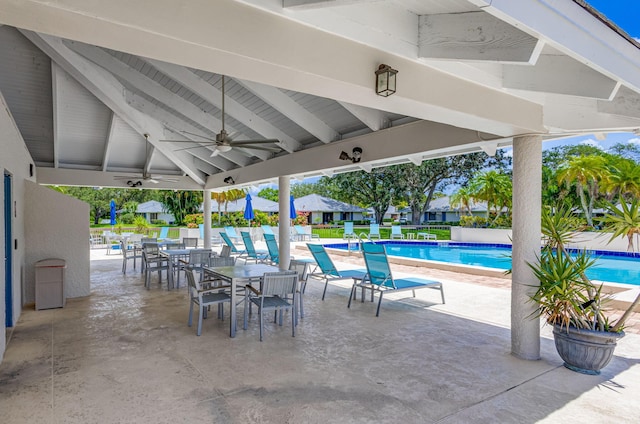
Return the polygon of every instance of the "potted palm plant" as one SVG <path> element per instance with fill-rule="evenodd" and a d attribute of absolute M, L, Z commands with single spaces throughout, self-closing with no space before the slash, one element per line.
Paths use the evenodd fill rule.
<path fill-rule="evenodd" d="M 604 308 L 608 296 L 602 292 L 602 286 L 594 283 L 586 276 L 586 272 L 595 262 L 587 251 L 570 252 L 567 248 L 574 234 L 575 220 L 568 208 L 560 208 L 554 213 L 547 209 L 543 210 L 542 219 L 543 247 L 537 262 L 528 264 L 540 282 L 531 300 L 537 303 L 539 316 L 544 316 L 548 324 L 553 325 L 554 340 L 559 354 L 569 369 L 588 374 L 598 374 L 611 360 L 617 341 L 624 336 L 624 324 L 632 309 L 640 299 L 640 295 L 623 316 L 615 322 L 610 322 Z"/>

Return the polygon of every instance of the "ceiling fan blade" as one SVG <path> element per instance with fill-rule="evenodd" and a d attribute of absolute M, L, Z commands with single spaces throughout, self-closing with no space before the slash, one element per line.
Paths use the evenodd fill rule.
<path fill-rule="evenodd" d="M 281 142 L 277 139 L 267 139 L 263 140 L 233 140 L 229 143 L 233 146 L 241 145 L 246 144 L 270 144 L 279 143 Z"/>
<path fill-rule="evenodd" d="M 149 178 L 144 181 L 148 181 L 155 184 L 158 184 L 159 181 L 153 178 Z"/>
<path fill-rule="evenodd" d="M 199 144 L 194 146 L 186 147 L 178 149 L 174 149 L 173 151 L 180 151 L 198 148 L 209 148 L 213 146 L 215 148 L 214 143 L 208 143 L 206 144 Z M 193 142 L 196 143 L 201 143 L 199 142 Z"/>
<path fill-rule="evenodd" d="M 187 131 L 181 131 L 182 133 L 190 135 L 201 138 L 210 142 L 216 142 L 216 139 L 211 137 L 202 135 L 200 134 L 194 133 Z"/>
<path fill-rule="evenodd" d="M 281 149 L 277 147 L 269 147 L 250 145 L 241 145 L 239 146 L 233 146 L 235 147 L 244 149 L 257 150 L 267 151 L 272 152 L 276 152 L 281 151 Z"/>

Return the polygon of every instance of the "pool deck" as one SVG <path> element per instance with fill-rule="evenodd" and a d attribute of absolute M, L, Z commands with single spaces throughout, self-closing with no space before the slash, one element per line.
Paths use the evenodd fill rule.
<path fill-rule="evenodd" d="M 11 335 L 0 371 L 0 409 L 3 423 L 285 423 L 510 423 L 553 423 L 562 422 L 637 423 L 640 409 L 640 335 L 629 333 L 619 343 L 612 361 L 599 376 L 587 376 L 564 369 L 546 326 L 542 330 L 540 361 L 519 360 L 510 354 L 510 294 L 508 280 L 393 264 L 394 272 L 428 276 L 444 282 L 447 304 L 440 304 L 439 294 L 430 290 L 419 291 L 415 299 L 399 293 L 384 300 L 380 317 L 375 317 L 375 304 L 355 302 L 349 310 L 346 306 L 351 282 L 330 283 L 325 301 L 320 300 L 323 285 L 311 280 L 305 296 L 305 314 L 293 339 L 287 314 L 283 328 L 267 323 L 264 343 L 258 341 L 257 315 L 251 318 L 248 330 L 240 330 L 235 340 L 228 337 L 228 320 L 220 321 L 212 314 L 204 323 L 202 337 L 186 324 L 189 304 L 185 288 L 170 291 L 153 277 L 151 290 L 146 290 L 139 271 L 120 272 L 121 257 L 96 250 L 91 252 L 91 296 L 68 300 L 66 308 L 37 311 L 26 308 Z M 338 268 L 362 266 L 361 258 L 333 256 Z M 295 256 L 308 257 L 303 249 L 293 248 Z"/>
<path fill-rule="evenodd" d="M 420 273 L 420 269 L 429 269 L 431 275 L 437 271 L 446 271 L 456 273 L 463 273 L 470 276 L 487 277 L 493 279 L 490 284 L 510 288 L 511 280 L 510 275 L 505 275 L 505 271 L 500 269 L 466 265 L 394 256 L 389 256 L 389 262 L 398 265 L 404 265 L 408 267 L 406 272 Z M 640 286 L 625 284 L 604 282 L 603 291 L 611 296 L 606 307 L 619 311 L 627 309 L 640 293 Z M 362 256 L 360 252 L 334 248 L 329 250 L 331 254 L 343 257 L 345 261 L 362 264 Z M 633 309 L 636 313 L 628 322 L 631 327 L 640 322 L 640 303 Z M 344 239 L 323 239 L 321 244 L 332 244 L 345 243 Z M 307 249 L 304 245 L 298 244 L 298 249 Z M 479 278 L 478 283 L 482 284 L 483 280 Z M 502 284 L 498 280 L 505 280 Z M 349 259 L 356 258 L 355 262 Z M 419 240 L 409 240 L 413 242 Z"/>

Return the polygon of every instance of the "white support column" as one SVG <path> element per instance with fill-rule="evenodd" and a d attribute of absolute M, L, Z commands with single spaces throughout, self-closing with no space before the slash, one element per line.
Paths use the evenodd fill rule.
<path fill-rule="evenodd" d="M 203 234 L 204 240 L 204 249 L 211 249 L 211 229 L 212 225 L 211 218 L 211 190 L 204 190 L 203 197 L 203 212 L 204 216 L 203 218 L 204 230 Z"/>
<path fill-rule="evenodd" d="M 540 320 L 535 318 L 536 306 L 530 300 L 531 294 L 535 292 L 539 282 L 527 264 L 535 262 L 540 253 L 541 237 L 541 189 L 542 167 L 542 137 L 538 136 L 516 137 L 513 142 L 513 231 L 511 321 L 512 354 L 519 358 L 530 360 L 540 359 Z"/>
<path fill-rule="evenodd" d="M 279 200 L 279 267 L 284 270 L 288 269 L 290 260 L 290 176 L 278 176 Z"/>

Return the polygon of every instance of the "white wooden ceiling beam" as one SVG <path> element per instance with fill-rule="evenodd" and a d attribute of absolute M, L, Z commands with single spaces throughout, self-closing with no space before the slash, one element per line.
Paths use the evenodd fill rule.
<path fill-rule="evenodd" d="M 640 115 L 637 108 L 635 116 L 625 116 L 621 114 L 598 113 L 598 100 L 594 99 L 547 94 L 545 110 L 550 115 L 545 119 L 552 133 L 560 128 L 563 132 L 572 131 L 578 133 L 608 132 L 623 131 L 640 127 Z"/>
<path fill-rule="evenodd" d="M 58 114 L 58 110 L 62 108 L 64 104 L 61 91 L 63 87 L 60 80 L 60 73 L 61 71 L 57 65 L 52 60 L 51 64 L 52 92 L 52 110 L 53 132 L 53 167 L 58 169 L 59 163 L 60 137 L 60 126 Z"/>
<path fill-rule="evenodd" d="M 463 13 L 427 15 L 419 16 L 419 50 L 418 57 L 432 59 L 463 61 L 487 61 L 503 63 L 515 63 L 534 64 L 544 43 L 524 32 L 482 11 Z"/>
<path fill-rule="evenodd" d="M 206 113 L 192 103 L 167 89 L 165 87 L 126 64 L 117 59 L 101 48 L 80 43 L 66 41 L 65 44 L 69 45 L 73 50 L 120 78 L 125 80 L 129 84 L 144 93 L 164 104 L 169 108 L 187 117 L 193 121 L 206 128 L 218 131 L 221 129 L 221 121 L 213 116 Z M 270 156 L 269 152 L 255 151 L 255 156 L 265 160 Z M 230 131 L 239 132 L 235 129 L 227 126 Z"/>
<path fill-rule="evenodd" d="M 344 102 L 339 102 L 345 109 L 373 131 L 377 131 L 388 127 L 390 122 L 382 111 L 361 106 Z"/>
<path fill-rule="evenodd" d="M 240 84 L 255 95 L 303 128 L 324 143 L 328 143 L 340 139 L 340 134 L 328 125 L 295 101 L 289 96 L 277 88 L 249 81 L 236 79 L 236 82 Z"/>
<path fill-rule="evenodd" d="M 298 150 L 302 147 L 300 143 L 267 121 L 257 115 L 226 94 L 225 101 L 225 113 L 264 137 L 277 139 L 280 141 L 279 146 L 288 152 L 292 152 Z M 167 76 L 180 84 L 219 109 L 222 109 L 222 91 L 209 83 L 188 69 L 184 67 L 150 59 L 146 59 L 150 64 Z"/>
<path fill-rule="evenodd" d="M 200 133 L 200 129 L 167 110 L 149 102 L 144 98 L 128 90 L 125 90 L 125 98 L 128 104 L 148 116 L 164 123 L 167 128 L 180 135 L 180 139 L 194 140 L 194 146 L 196 145 L 195 140 L 201 141 L 198 137 L 179 132 L 182 131 L 188 131 L 192 133 Z M 217 157 L 211 158 L 212 150 L 202 147 L 200 154 L 203 159 L 222 170 L 226 170 L 232 168 L 233 164 L 244 166 L 250 163 L 250 159 L 235 149 L 224 153 L 219 153 Z M 169 146 L 174 149 L 189 147 L 189 143 L 173 143 Z"/>
<path fill-rule="evenodd" d="M 359 4 L 364 4 L 368 3 L 379 2 L 379 0 L 282 0 L 282 4 L 284 8 L 292 10 L 307 10 L 339 6 Z"/>
<path fill-rule="evenodd" d="M 433 69 L 416 60 L 417 56 L 399 55 L 395 49 L 383 49 L 364 44 L 358 37 L 350 39 L 294 19 L 287 11 L 273 5 L 226 0 L 211 2 L 175 2 L 164 0 L 156 7 L 131 7 L 124 11 L 120 2 L 79 2 L 75 0 L 58 0 L 54 2 L 16 2 L 12 0 L 0 0 L 3 22 L 16 26 L 189 67 L 382 110 L 397 114 L 503 135 L 545 131 L 541 105 L 504 91 L 498 90 Z M 373 73 L 380 63 L 386 63 L 399 70 L 402 77 L 398 84 L 398 93 L 384 99 L 374 93 Z M 409 22 L 412 14 L 417 26 L 417 16 L 404 10 Z M 212 18 L 227 25 L 211 25 Z M 416 34 L 415 26 L 409 30 Z M 452 95 L 452 91 L 465 95 Z"/>
<path fill-rule="evenodd" d="M 205 184 L 205 175 L 194 168 L 188 163 L 184 161 L 185 156 L 159 145 L 160 135 L 164 133 L 163 125 L 159 122 L 148 117 L 125 103 L 123 96 L 124 88 L 116 78 L 66 47 L 60 39 L 27 31 L 21 30 L 22 34 L 60 66 L 66 72 L 74 78 L 89 91 L 141 135 L 147 133 L 151 134 L 149 141 L 157 147 L 160 151 L 198 184 Z"/>
<path fill-rule="evenodd" d="M 546 43 L 564 53 L 635 90 L 640 92 L 640 56 L 637 48 L 608 27 L 573 1 L 541 0 L 468 0 L 481 8 L 486 12 L 533 35 L 542 37 Z"/>
<path fill-rule="evenodd" d="M 638 118 L 640 115 L 640 94 L 625 87 L 621 87 L 616 94 L 616 96 L 610 101 L 599 100 L 597 103 L 597 108 L 598 112 L 623 116 L 634 118 Z"/>
<path fill-rule="evenodd" d="M 127 180 L 117 180 L 113 178 L 113 174 L 94 170 L 37 167 L 37 180 L 38 184 L 51 185 L 61 185 L 95 187 L 117 187 L 130 188 L 127 184 Z M 142 188 L 152 189 L 181 190 L 202 190 L 201 186 L 188 176 L 167 175 L 153 174 L 157 177 L 161 176 L 173 179 L 177 179 L 177 182 L 171 182 L 159 179 L 157 184 L 142 181 Z M 142 178 L 131 177 L 131 180 L 142 180 Z M 120 172 L 131 172 L 129 171 L 117 171 Z"/>
<path fill-rule="evenodd" d="M 617 82 L 573 59 L 563 55 L 542 55 L 534 66 L 504 65 L 503 70 L 503 84 L 505 88 L 525 90 L 604 99 L 612 99 L 619 86 Z"/>
<path fill-rule="evenodd" d="M 116 117 L 115 113 L 111 110 L 107 132 L 105 139 L 105 144 L 103 153 L 102 164 L 102 171 L 104 172 L 108 171 L 108 166 L 110 153 L 112 146 L 113 137 L 116 123 Z"/>
<path fill-rule="evenodd" d="M 250 165 L 239 170 L 233 170 L 208 177 L 206 189 L 213 189 L 226 186 L 223 179 L 231 175 L 238 185 L 255 184 L 284 175 L 297 176 L 319 171 L 329 170 L 339 172 L 393 162 L 408 162 L 408 157 L 426 154 L 445 156 L 449 152 L 461 148 L 464 152 L 473 151 L 480 151 L 480 145 L 488 140 L 492 135 L 427 121 L 417 121 L 412 123 L 390 128 L 348 139 L 274 158 L 268 161 Z M 355 146 L 363 149 L 362 160 L 356 164 L 339 159 L 341 151 L 351 152 Z"/>

